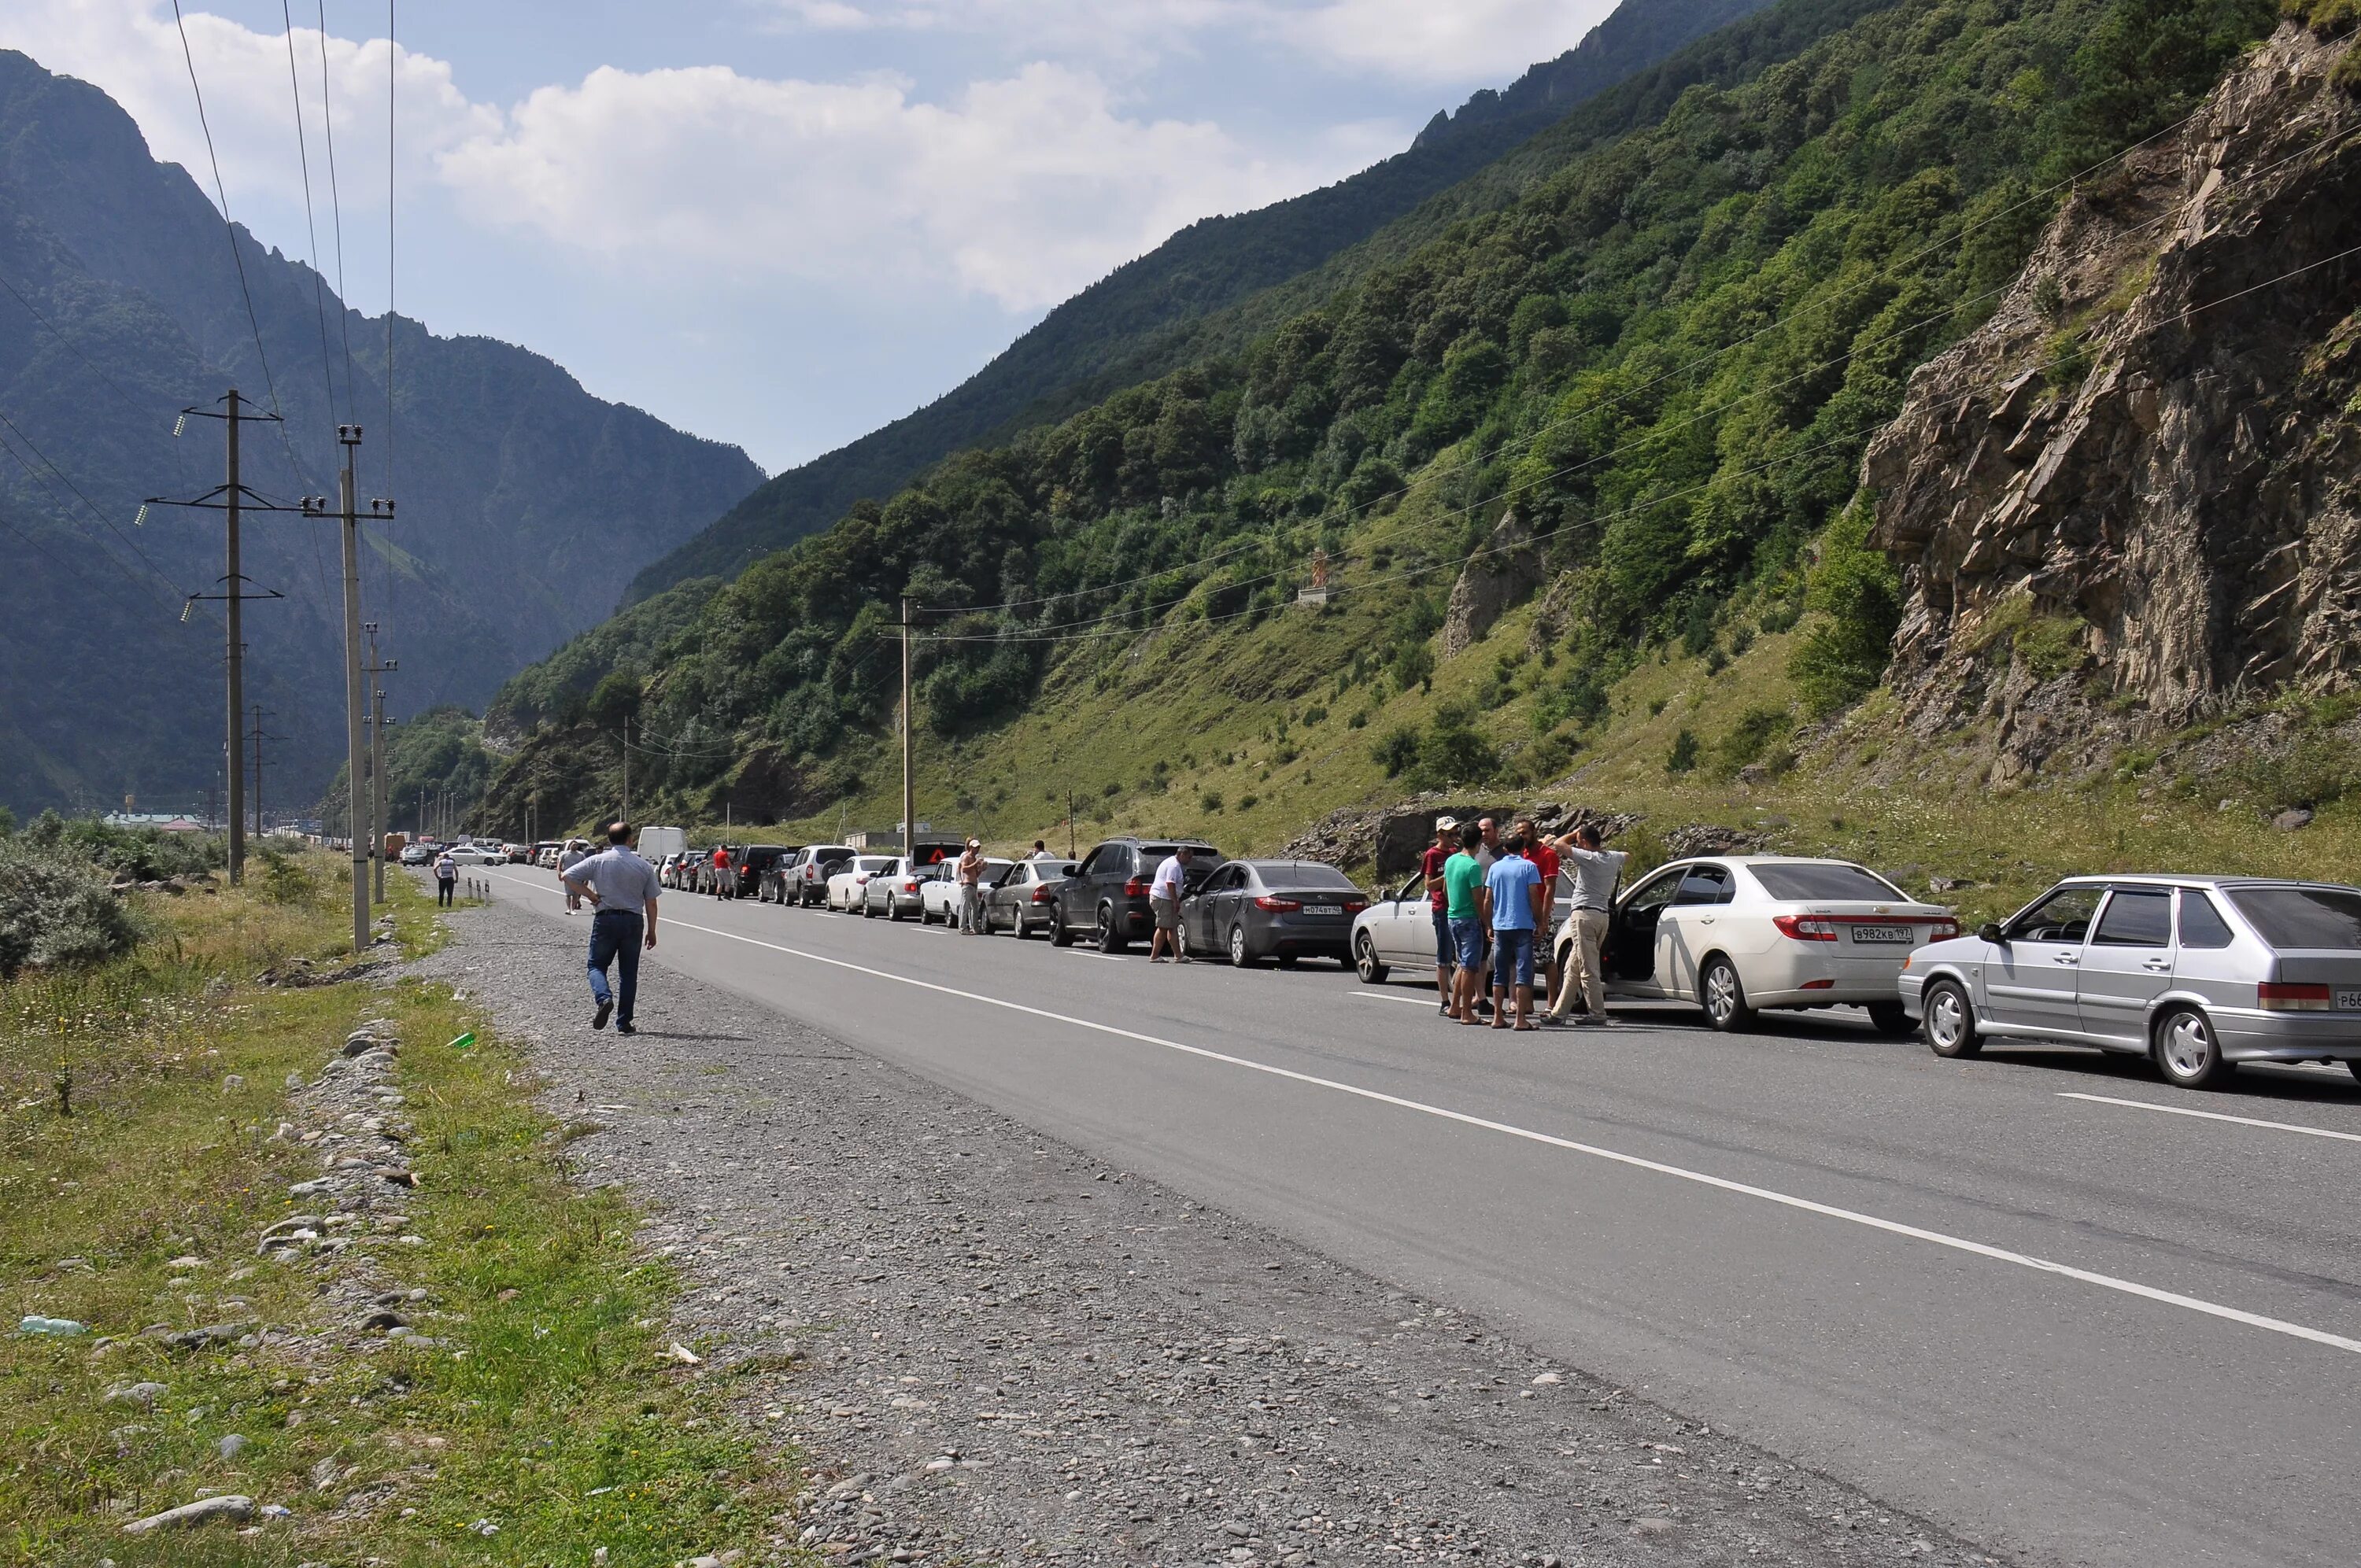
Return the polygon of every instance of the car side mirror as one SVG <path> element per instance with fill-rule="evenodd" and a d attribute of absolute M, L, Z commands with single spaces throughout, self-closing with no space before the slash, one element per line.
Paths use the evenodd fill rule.
<path fill-rule="evenodd" d="M 1977 935 L 1980 940 L 1995 945 L 2005 945 L 2009 939 L 2003 927 L 1998 922 L 1987 922 L 1978 928 Z"/>

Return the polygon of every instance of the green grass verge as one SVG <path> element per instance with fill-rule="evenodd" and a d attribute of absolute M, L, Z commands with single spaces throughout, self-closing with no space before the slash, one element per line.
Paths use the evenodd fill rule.
<path fill-rule="evenodd" d="M 563 1133 L 530 1105 L 531 1068 L 478 1014 L 425 984 L 263 990 L 250 977 L 293 956 L 333 959 L 346 905 L 332 870 L 316 870 L 307 895 L 284 904 L 241 893 L 191 896 L 157 911 L 157 935 L 134 957 L 91 976 L 29 977 L 0 994 L 0 1563 L 187 1564 L 372 1561 L 388 1564 L 587 1563 L 601 1545 L 610 1564 L 655 1564 L 763 1541 L 796 1481 L 794 1462 L 731 1415 L 732 1393 L 783 1392 L 784 1368 L 754 1362 L 727 1376 L 670 1359 L 664 1324 L 677 1281 L 634 1254 L 635 1216 L 622 1197 L 566 1181 Z M 360 1017 L 395 1021 L 420 1190 L 406 1201 L 406 1223 L 359 1234 L 344 1255 L 281 1265 L 254 1257 L 258 1232 L 292 1209 L 286 1184 L 317 1173 L 317 1155 L 273 1141 L 291 1071 L 311 1077 Z M 208 1491 L 244 1494 L 292 1511 L 244 1537 L 225 1523 L 164 1538 L 125 1536 L 122 1523 Z M 412 1314 L 428 1346 L 360 1334 L 324 1288 L 344 1272 L 429 1294 Z M 251 1319 L 275 1332 L 256 1347 L 170 1352 L 140 1331 Z M 430 940 L 433 911 L 402 878 L 397 927 L 409 941 Z M 55 1340 L 15 1333 L 17 1319 L 34 1313 L 88 1323 L 85 1335 Z M 111 1386 L 165 1383 L 152 1410 L 104 1402 Z M 71 1116 L 59 1113 L 60 1068 L 70 1068 Z"/>

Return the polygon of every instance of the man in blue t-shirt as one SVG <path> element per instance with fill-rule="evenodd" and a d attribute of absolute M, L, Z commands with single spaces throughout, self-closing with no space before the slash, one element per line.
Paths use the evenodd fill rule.
<path fill-rule="evenodd" d="M 1548 890 L 1537 865 L 1523 857 L 1525 839 L 1514 833 L 1501 845 L 1504 851 L 1486 871 L 1482 896 L 1485 916 L 1492 932 L 1494 1028 L 1507 1028 L 1507 1000 L 1513 993 L 1516 1030 L 1530 1032 L 1536 932 L 1546 918 Z"/>

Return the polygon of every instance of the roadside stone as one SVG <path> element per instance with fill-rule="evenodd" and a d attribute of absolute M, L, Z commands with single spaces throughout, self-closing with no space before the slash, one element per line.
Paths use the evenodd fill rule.
<path fill-rule="evenodd" d="M 158 1399 L 169 1391 L 169 1385 L 159 1382 L 144 1381 L 136 1383 L 114 1385 L 107 1389 L 102 1399 L 103 1404 L 116 1406 L 135 1406 L 143 1409 L 152 1409 Z"/>
<path fill-rule="evenodd" d="M 243 1523 L 252 1517 L 255 1508 L 253 1498 L 241 1495 L 225 1495 L 203 1498 L 127 1523 L 123 1527 L 126 1534 L 146 1534 L 156 1530 L 192 1527 L 218 1519 L 226 1519 Z"/>
<path fill-rule="evenodd" d="M 2298 830 L 2308 827 L 2314 819 L 2315 813 L 2309 807 L 2295 807 L 2281 811 L 2273 817 L 2271 825 L 2275 829 L 2285 832 Z"/>
<path fill-rule="evenodd" d="M 214 1446 L 219 1457 L 225 1461 L 235 1461 L 249 1445 L 249 1440 L 238 1433 L 229 1433 L 221 1438 Z"/>

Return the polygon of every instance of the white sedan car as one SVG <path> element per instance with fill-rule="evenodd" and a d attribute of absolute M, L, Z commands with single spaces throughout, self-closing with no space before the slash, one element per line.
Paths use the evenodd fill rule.
<path fill-rule="evenodd" d="M 922 924 L 939 922 L 955 929 L 959 920 L 960 893 L 955 872 L 955 861 L 946 861 L 936 879 L 923 883 L 920 889 Z M 995 886 L 1015 862 L 1006 859 L 987 857 L 978 887 L 985 893 Z"/>
<path fill-rule="evenodd" d="M 1912 899 L 1884 877 L 1853 862 L 1771 856 L 1719 856 L 1678 861 L 1644 875 L 1617 900 L 1602 957 L 1609 996 L 1694 1001 L 1716 1030 L 1743 1030 L 1762 1009 L 1861 1004 L 1881 1032 L 1902 1036 L 1915 1027 L 1901 1001 L 1898 982 L 1905 958 L 1924 944 L 1953 938 L 1960 929 L 1951 910 Z M 1563 965 L 1572 943 L 1560 939 L 1556 951 Z"/>
<path fill-rule="evenodd" d="M 863 854 L 848 861 L 827 880 L 826 908 L 834 912 L 849 912 L 862 906 L 867 883 L 872 876 L 882 873 L 895 863 L 895 857 Z"/>

